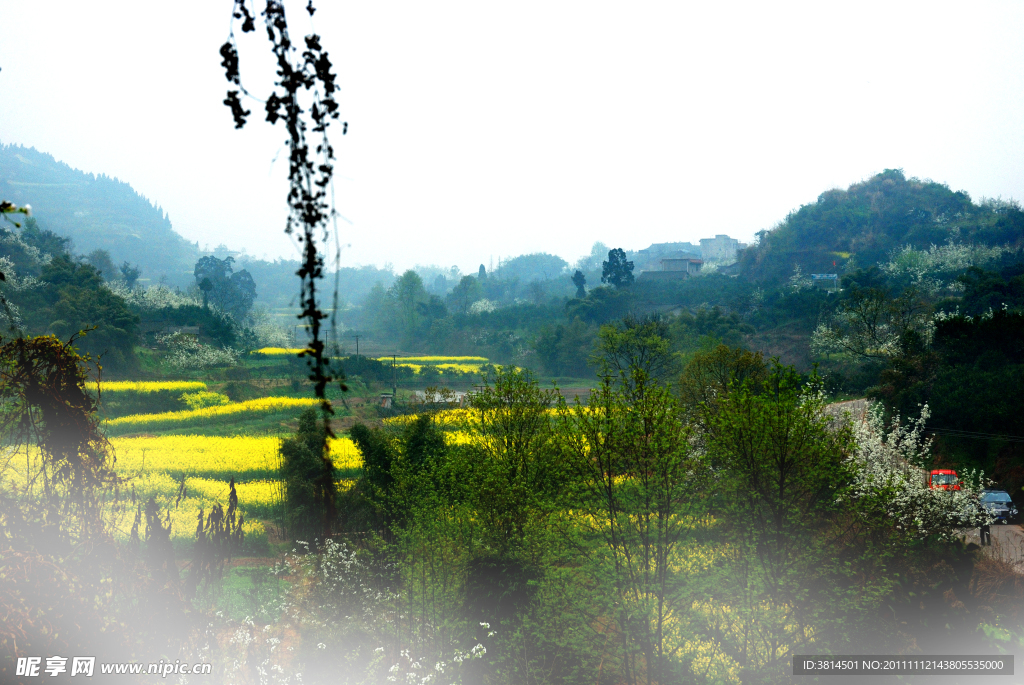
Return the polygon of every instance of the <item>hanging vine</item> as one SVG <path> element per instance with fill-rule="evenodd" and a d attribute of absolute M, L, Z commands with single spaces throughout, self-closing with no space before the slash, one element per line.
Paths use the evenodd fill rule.
<path fill-rule="evenodd" d="M 323 450 L 324 478 L 334 478 L 325 441 L 334 436 L 329 423 L 334 411 L 326 397 L 326 387 L 333 382 L 338 382 L 342 390 L 346 390 L 343 370 L 332 368 L 329 355 L 325 355 L 324 325 L 328 315 L 321 308 L 318 299 L 318 283 L 324 276 L 325 258 L 317 246 L 318 238 L 326 245 L 337 215 L 333 203 L 332 183 L 335 155 L 327 133 L 330 124 L 339 118 L 336 79 L 331 63 L 318 34 L 304 36 L 301 46 L 294 44 L 290 36 L 283 1 L 267 0 L 261 14 L 276 63 L 276 77 L 273 90 L 266 100 L 258 100 L 242 86 L 239 64 L 239 54 L 234 32 L 235 21 L 241 21 L 242 33 L 255 32 L 257 19 L 255 0 L 234 0 L 231 33 L 220 51 L 226 77 L 230 85 L 224 103 L 231 111 L 236 128 L 243 128 L 251 112 L 243 107 L 242 97 L 263 102 L 268 123 L 283 123 L 288 133 L 289 168 L 288 215 L 285 232 L 295 237 L 302 250 L 301 266 L 297 272 L 301 283 L 300 295 L 302 311 L 297 318 L 306 322 L 310 338 L 302 355 L 307 359 L 325 430 Z M 329 531 L 335 510 L 331 501 L 325 513 L 325 531 Z M 312 17 L 316 10 L 311 0 L 304 8 Z M 342 134 L 347 133 L 347 122 L 341 122 Z"/>
<path fill-rule="evenodd" d="M 296 237 L 303 250 L 302 263 L 297 273 L 301 280 L 302 311 L 298 317 L 309 325 L 310 340 L 303 354 L 308 357 L 317 397 L 322 399 L 325 412 L 330 413 L 330 406 L 325 399 L 325 387 L 333 381 L 343 381 L 342 372 L 332 372 L 329 358 L 324 355 L 323 327 L 328 315 L 321 309 L 317 298 L 318 280 L 323 278 L 324 256 L 317 246 L 317 236 L 326 243 L 329 236 L 329 225 L 337 217 L 329 191 L 333 177 L 335 153 L 328 137 L 328 127 L 338 116 L 337 87 L 328 54 L 320 45 L 320 36 L 313 34 L 304 37 L 304 50 L 293 44 L 289 32 L 283 3 L 278 0 L 268 0 L 262 14 L 277 68 L 274 90 L 263 103 L 267 121 L 273 124 L 283 122 L 288 132 L 289 166 L 288 215 L 285 232 Z M 243 128 L 251 111 L 243 107 L 241 96 L 256 99 L 242 86 L 237 45 L 233 27 L 228 40 L 220 49 L 226 79 L 232 84 L 223 103 L 230 108 L 237 128 Z M 235 0 L 232 17 L 242 22 L 241 30 L 248 33 L 257 30 L 255 9 L 250 10 L 248 0 Z M 305 9 L 311 16 L 317 11 L 310 0 Z M 311 102 L 306 106 L 300 101 L 305 92 Z M 343 136 L 347 131 L 347 122 L 341 122 Z M 311 136 L 317 139 L 313 147 L 309 141 Z"/>

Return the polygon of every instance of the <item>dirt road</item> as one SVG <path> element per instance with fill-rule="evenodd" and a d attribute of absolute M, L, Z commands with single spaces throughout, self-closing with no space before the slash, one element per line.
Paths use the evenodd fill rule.
<path fill-rule="evenodd" d="M 990 527 L 992 540 L 991 546 L 985 548 L 987 553 L 1013 563 L 1019 570 L 1024 571 L 1024 528 L 1020 525 L 1015 524 L 1011 525 L 995 524 Z M 968 542 L 980 543 L 979 529 L 973 529 L 966 537 Z"/>

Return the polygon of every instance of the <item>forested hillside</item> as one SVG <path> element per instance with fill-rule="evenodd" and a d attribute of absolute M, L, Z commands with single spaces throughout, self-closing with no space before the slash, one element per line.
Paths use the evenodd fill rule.
<path fill-rule="evenodd" d="M 951 242 L 987 245 L 1019 245 L 1024 238 L 1024 213 L 1016 203 L 990 200 L 975 204 L 965 191 L 952 192 L 945 184 L 905 177 L 900 169 L 888 169 L 865 181 L 854 184 L 847 189 L 832 189 L 821 194 L 816 201 L 793 212 L 774 228 L 760 233 L 758 243 L 746 250 L 741 259 L 743 276 L 752 280 L 778 282 L 791 276 L 797 266 L 805 273 L 849 272 L 858 267 L 866 268 L 886 261 L 891 251 L 908 245 L 920 249 Z"/>
<path fill-rule="evenodd" d="M 194 265 L 201 254 L 199 248 L 174 232 L 168 215 L 151 201 L 137 193 L 128 183 L 103 175 L 97 175 L 77 170 L 47 154 L 17 145 L 2 145 L 0 149 L 0 196 L 18 205 L 31 205 L 39 227 L 71 239 L 74 253 L 88 254 L 98 249 L 106 250 L 116 265 L 128 260 L 142 269 L 142 278 L 157 283 L 163 276 L 172 285 L 186 286 L 191 282 Z"/>

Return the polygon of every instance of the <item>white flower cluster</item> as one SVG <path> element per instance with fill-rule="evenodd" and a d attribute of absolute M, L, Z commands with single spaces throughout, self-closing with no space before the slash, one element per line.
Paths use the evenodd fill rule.
<path fill-rule="evenodd" d="M 882 323 L 876 326 L 873 333 L 877 339 L 874 345 L 870 344 L 866 336 L 860 335 L 855 324 L 847 314 L 840 312 L 834 316 L 831 322 L 819 324 L 811 334 L 810 347 L 813 354 L 824 354 L 863 349 L 864 353 L 874 356 L 893 357 L 901 352 L 899 331 Z M 934 324 L 927 322 L 922 326 L 922 335 L 926 342 L 930 342 L 934 334 Z"/>
<path fill-rule="evenodd" d="M 237 351 L 227 347 L 217 348 L 200 343 L 196 337 L 178 332 L 168 335 L 157 336 L 157 342 L 171 348 L 166 361 L 172 366 L 179 369 L 204 369 L 219 366 L 231 366 L 237 364 L 239 356 Z"/>
<path fill-rule="evenodd" d="M 410 685 L 429 685 L 438 682 L 438 677 L 445 674 L 445 669 L 459 666 L 464 662 L 482 658 L 486 653 L 486 649 L 482 644 L 478 643 L 467 652 L 456 648 L 451 659 L 451 663 L 444 661 L 435 662 L 433 670 L 425 670 L 422 664 L 422 659 L 414 660 L 409 650 L 401 650 L 400 659 L 389 668 L 387 682 L 404 682 Z M 453 680 L 445 678 L 445 682 L 461 682 L 460 678 Z M 404 681 L 399 681 L 404 671 Z M 494 635 L 493 631 L 488 635 Z"/>
<path fill-rule="evenodd" d="M 192 295 L 171 289 L 163 285 L 155 285 L 144 288 L 137 286 L 131 289 L 123 281 L 111 281 L 104 284 L 106 288 L 126 301 L 129 305 L 138 310 L 149 311 L 166 307 L 176 308 L 181 306 L 190 305 L 198 306 L 202 304 L 200 299 Z"/>
<path fill-rule="evenodd" d="M 497 310 L 497 305 L 494 301 L 484 298 L 472 303 L 469 308 L 469 313 L 474 314 L 480 314 L 486 312 L 491 312 Z"/>
<path fill-rule="evenodd" d="M 820 323 L 811 334 L 810 347 L 812 353 L 820 355 L 855 350 L 874 356 L 893 357 L 901 353 L 901 329 L 883 322 L 877 323 L 871 332 L 873 340 L 866 334 L 862 327 L 849 313 L 839 312 L 827 323 Z M 919 317 L 910 325 L 919 333 L 925 345 L 930 345 L 934 338 L 936 328 L 934 319 Z"/>
<path fill-rule="evenodd" d="M 937 536 L 943 538 L 957 537 L 959 529 L 978 526 L 991 520 L 977 500 L 983 478 L 975 473 L 960 474 L 960 490 L 930 489 L 923 466 L 931 462 L 931 440 L 923 437 L 925 423 L 930 415 L 927 405 L 922 408 L 921 417 L 910 424 L 904 424 L 897 415 L 887 427 L 882 416 L 881 406 L 876 404 L 869 408 L 865 421 L 854 426 L 858 447 L 850 459 L 855 474 L 854 497 L 873 502 L 883 508 L 885 514 L 903 534 L 918 537 Z"/>
<path fill-rule="evenodd" d="M 812 287 L 813 283 L 811 278 L 803 274 L 801 266 L 798 264 L 794 266 L 794 272 L 789 279 L 789 288 L 794 292 L 798 292 Z"/>
<path fill-rule="evenodd" d="M 0 257 L 0 270 L 4 275 L 4 290 L 18 291 L 29 290 L 39 285 L 39 280 L 34 277 L 18 277 L 14 263 L 9 257 Z"/>
<path fill-rule="evenodd" d="M 23 241 L 20 234 L 12 232 L 4 232 L 0 234 L 0 246 L 8 246 L 7 251 L 23 251 L 30 260 L 39 262 L 41 264 L 49 264 L 52 260 L 52 255 L 42 252 L 37 248 Z"/>
<path fill-rule="evenodd" d="M 360 634 L 392 645 L 391 649 L 381 646 L 373 650 L 374 658 L 369 668 L 383 676 L 378 680 L 423 685 L 455 685 L 463 682 L 460 667 L 465 662 L 483 658 L 487 651 L 481 643 L 466 652 L 449 643 L 438 644 L 435 638 L 421 637 L 425 634 L 436 634 L 436 627 L 428 622 L 422 625 L 423 631 L 412 630 L 412 643 L 402 641 L 409 646 L 394 653 L 395 623 L 414 619 L 408 612 L 407 598 L 389 588 L 385 579 L 395 570 L 393 566 L 373 568 L 353 549 L 343 542 L 327 539 L 316 553 L 308 542 L 296 541 L 297 546 L 274 570 L 277 575 L 299 574 L 301 581 L 291 584 L 289 596 L 276 610 L 318 636 L 333 635 L 335 639 Z M 488 624 L 480 623 L 489 638 L 495 635 Z M 331 649 L 325 640 L 317 643 L 318 649 Z"/>
<path fill-rule="evenodd" d="M 882 271 L 891 276 L 910 275 L 915 283 L 925 290 L 935 293 L 950 287 L 953 276 L 964 271 L 973 266 L 980 266 L 997 258 L 1008 251 L 1008 247 L 993 247 L 956 243 L 951 240 L 947 244 L 939 246 L 934 244 L 926 250 L 917 250 L 908 245 L 891 253 L 889 261 L 881 266 Z"/>
<path fill-rule="evenodd" d="M 934 321 L 938 322 L 943 321 L 956 319 L 965 316 L 960 313 L 958 305 L 953 312 L 937 311 L 934 316 Z M 976 317 L 973 317 L 975 321 L 984 321 L 992 319 L 995 314 L 994 310 L 990 307 L 987 311 L 980 314 Z M 1002 312 L 1008 312 L 1009 308 L 1004 302 L 1001 308 Z M 971 319 L 972 317 L 967 316 L 966 319 Z"/>
<path fill-rule="evenodd" d="M 2 292 L 15 292 L 33 289 L 40 284 L 37 278 L 31 277 L 18 277 L 14 263 L 9 257 L 0 257 L 0 271 L 4 276 Z M 8 300 L 0 313 L 6 319 L 9 326 L 17 328 L 23 324 L 19 308 Z"/>

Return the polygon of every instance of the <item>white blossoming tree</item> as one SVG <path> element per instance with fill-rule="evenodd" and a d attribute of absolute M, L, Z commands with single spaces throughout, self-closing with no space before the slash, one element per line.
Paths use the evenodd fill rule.
<path fill-rule="evenodd" d="M 925 478 L 925 470 L 931 461 L 931 439 L 924 439 L 924 425 L 930 415 L 927 405 L 922 407 L 920 418 L 910 423 L 903 423 L 898 415 L 894 417 L 889 425 L 885 425 L 881 405 L 875 405 L 867 411 L 866 420 L 855 426 L 857 449 L 849 459 L 855 475 L 851 493 L 869 511 L 873 510 L 890 520 L 899 537 L 936 537 L 948 539 L 958 536 L 960 529 L 975 527 L 991 521 L 978 501 L 984 475 L 972 472 L 960 474 L 960 490 L 930 489 Z"/>
<path fill-rule="evenodd" d="M 179 369 L 204 369 L 219 366 L 233 366 L 238 363 L 239 357 L 237 350 L 227 347 L 217 348 L 199 342 L 195 337 L 179 333 L 174 333 L 169 335 L 157 337 L 157 342 L 168 347 L 167 362 L 173 367 Z"/>
<path fill-rule="evenodd" d="M 895 297 L 885 290 L 877 288 L 854 288 L 840 303 L 836 311 L 828 320 L 817 327 L 811 336 L 811 349 L 816 353 L 844 352 L 860 359 L 889 359 L 901 355 L 906 337 L 913 332 L 928 345 L 934 335 L 934 324 L 924 301 L 916 290 L 912 288 Z"/>
<path fill-rule="evenodd" d="M 925 291 L 935 294 L 957 285 L 955 277 L 973 266 L 981 266 L 998 258 L 1010 249 L 1006 247 L 956 243 L 951 239 L 946 245 L 932 245 L 926 250 L 918 250 L 909 245 L 891 252 L 889 261 L 881 266 L 882 271 L 891 277 L 909 276 L 914 284 Z"/>

